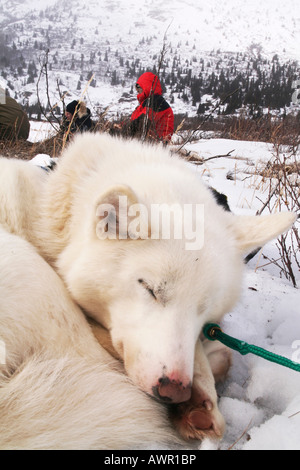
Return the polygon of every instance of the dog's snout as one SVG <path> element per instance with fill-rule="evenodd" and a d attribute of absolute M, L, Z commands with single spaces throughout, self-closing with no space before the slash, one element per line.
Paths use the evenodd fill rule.
<path fill-rule="evenodd" d="M 181 381 L 177 379 L 174 380 L 164 376 L 159 379 L 157 385 L 153 389 L 153 395 L 157 398 L 164 402 L 169 403 L 179 403 L 187 401 L 191 396 L 191 381 L 185 384 Z"/>

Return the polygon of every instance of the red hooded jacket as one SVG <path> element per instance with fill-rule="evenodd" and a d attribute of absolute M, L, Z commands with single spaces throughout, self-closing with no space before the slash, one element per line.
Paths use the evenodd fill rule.
<path fill-rule="evenodd" d="M 130 126 L 132 135 L 139 133 L 142 135 L 147 135 L 157 140 L 170 141 L 174 130 L 174 117 L 172 109 L 162 96 L 162 90 L 160 82 L 157 76 L 150 72 L 146 72 L 140 76 L 137 83 L 144 91 L 140 94 L 136 96 L 140 104 L 131 115 L 131 126 Z"/>

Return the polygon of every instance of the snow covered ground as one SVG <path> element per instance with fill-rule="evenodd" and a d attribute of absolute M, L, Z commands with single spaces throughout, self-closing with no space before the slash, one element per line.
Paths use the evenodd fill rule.
<path fill-rule="evenodd" d="M 55 130 L 49 122 L 43 121 L 30 121 L 30 131 L 28 139 L 28 141 L 32 142 L 32 143 L 41 141 L 49 138 L 53 135 L 55 135 Z"/>
<path fill-rule="evenodd" d="M 252 355 L 242 356 L 234 351 L 232 369 L 227 380 L 218 390 L 220 397 L 220 408 L 226 419 L 227 429 L 221 445 L 216 445 L 210 442 L 204 442 L 201 448 L 210 449 L 216 448 L 227 449 L 295 449 L 300 450 L 300 376 L 298 372 L 283 367 Z M 246 266 L 241 299 L 233 311 L 227 314 L 222 323 L 222 328 L 227 334 L 294 360 L 300 363 L 300 298 L 299 289 L 295 289 L 290 282 L 280 277 L 279 269 L 272 265 L 259 268 L 266 263 L 259 254 Z M 267 188 L 257 176 L 249 177 L 248 170 L 272 158 L 272 145 L 259 142 L 246 142 L 218 139 L 211 139 L 188 145 L 187 148 L 204 158 L 231 153 L 232 158 L 221 158 L 213 159 L 195 169 L 206 182 L 228 196 L 228 201 L 232 211 L 237 214 L 255 214 L 262 206 L 268 195 Z M 278 252 L 274 241 L 262 249 L 271 258 L 278 258 Z M 229 171 L 233 176 L 233 180 L 225 179 Z M 300 271 L 296 272 L 299 286 Z"/>
<path fill-rule="evenodd" d="M 227 427 L 223 441 L 219 444 L 205 440 L 198 449 L 209 450 L 215 449 L 256 450 L 260 449 L 289 450 L 300 450 L 300 373 L 252 355 L 242 356 L 233 351 L 233 365 L 226 382 L 218 388 L 220 399 L 220 408 L 226 419 Z M 300 300 L 299 289 L 295 289 L 289 281 L 281 277 L 278 268 L 271 264 L 262 267 L 266 262 L 259 253 L 246 267 L 241 298 L 234 310 L 226 315 L 221 325 L 225 332 L 249 343 L 255 344 L 300 363 Z M 249 170 L 272 157 L 273 148 L 270 144 L 254 142 L 244 142 L 220 139 L 209 139 L 186 145 L 186 148 L 205 158 L 230 153 L 231 157 L 214 158 L 201 165 L 190 164 L 208 184 L 227 195 L 231 210 L 237 214 L 255 214 L 262 206 L 268 195 L 267 187 L 258 176 L 249 176 Z M 270 257 L 279 257 L 275 242 L 271 242 L 262 250 Z M 42 134 L 35 135 L 33 128 L 30 139 L 38 139 Z M 36 161 L 45 163 L 45 156 L 41 156 Z M 296 277 L 300 286 L 300 274 L 298 270 Z M 225 178 L 229 171 L 234 179 Z"/>

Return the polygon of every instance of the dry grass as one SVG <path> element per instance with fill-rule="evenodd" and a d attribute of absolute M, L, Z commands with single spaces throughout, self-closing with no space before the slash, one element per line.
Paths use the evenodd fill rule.
<path fill-rule="evenodd" d="M 222 132 L 222 137 L 232 139 L 234 140 L 259 141 L 272 143 L 279 142 L 283 145 L 290 145 L 290 143 L 299 137 L 299 126 L 300 124 L 299 119 L 293 116 L 288 116 L 284 118 L 276 118 L 270 115 L 266 115 L 256 119 L 239 118 L 233 117 L 229 118 Z"/>
<path fill-rule="evenodd" d="M 214 116 L 196 117 L 189 118 L 178 114 L 175 118 L 175 130 L 180 124 L 180 132 L 189 133 L 193 134 L 193 140 L 197 139 L 201 139 L 206 132 L 213 132 L 219 138 L 248 141 L 256 141 L 272 143 L 278 141 L 282 144 L 289 145 L 299 138 L 300 126 L 300 120 L 298 116 L 287 116 L 284 118 L 279 118 L 269 115 L 265 115 L 259 118 L 253 119 L 244 117 L 224 116 L 212 117 Z M 193 131 L 197 129 L 196 135 Z"/>
<path fill-rule="evenodd" d="M 57 157 L 61 152 L 63 144 L 62 136 L 56 136 L 37 143 L 32 143 L 28 141 L 17 140 L 9 141 L 5 140 L 0 140 L 0 155 L 9 158 L 18 158 L 24 160 L 30 160 L 36 155 L 40 153 L 48 154 L 52 157 Z"/>

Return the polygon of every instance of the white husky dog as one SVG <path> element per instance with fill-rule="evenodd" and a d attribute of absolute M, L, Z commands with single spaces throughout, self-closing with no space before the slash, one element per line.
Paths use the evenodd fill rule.
<path fill-rule="evenodd" d="M 209 190 L 199 181 L 199 177 L 181 160 L 160 147 L 144 145 L 135 141 L 123 141 L 104 135 L 87 134 L 77 138 L 67 148 L 51 175 L 39 175 L 43 171 L 24 162 L 0 160 L 1 187 L 0 191 L 1 207 L 0 221 L 7 232 L 16 233 L 31 243 L 62 278 L 71 296 L 89 317 L 96 337 L 103 342 L 103 326 L 112 340 L 112 353 L 121 358 L 128 376 L 142 390 L 163 403 L 172 405 L 174 422 L 184 438 L 221 437 L 224 429 L 224 421 L 218 409 L 215 381 L 225 374 L 231 362 L 226 348 L 217 343 L 206 344 L 199 339 L 204 323 L 217 322 L 236 304 L 240 291 L 244 253 L 265 243 L 290 227 L 297 216 L 287 212 L 264 217 L 233 216 L 218 206 Z M 74 329 L 73 314 L 46 303 L 44 307 L 53 321 L 46 320 L 51 340 L 25 345 L 15 337 L 13 349 L 22 357 L 42 350 L 51 360 L 61 356 L 54 346 L 59 335 L 59 344 L 69 343 Z M 37 293 L 35 308 L 26 321 L 20 321 L 21 300 L 17 298 L 16 310 L 9 309 L 9 321 L 28 341 L 40 322 L 45 327 Z M 58 375 L 65 384 L 65 394 L 59 394 L 59 404 L 63 409 L 68 399 L 68 370 L 63 369 Z M 40 399 L 35 409 L 35 416 L 47 422 L 49 418 Z M 83 356 L 92 357 L 96 347 L 92 342 L 89 352 L 84 338 Z M 63 432 L 67 435 L 72 426 L 66 413 Z M 23 387 L 24 401 L 34 384 L 29 383 Z M 30 266 L 36 273 L 40 270 L 34 257 Z M 54 321 L 61 334 L 52 333 L 50 326 Z M 77 366 L 76 374 L 83 374 L 88 366 Z M 16 279 L 21 289 L 24 280 L 21 274 Z M 76 342 L 82 330 L 76 326 Z M 100 407 L 96 393 L 94 407 Z M 9 274 L 11 262 L 9 258 L 6 263 Z M 111 397 L 110 406 L 114 406 L 115 399 Z M 21 390 L 18 399 L 22 401 Z"/>

